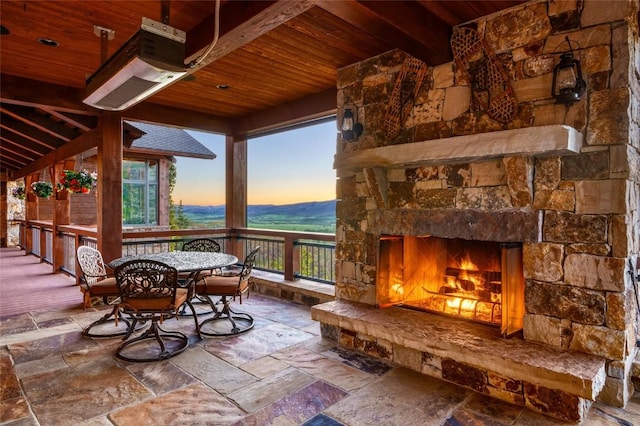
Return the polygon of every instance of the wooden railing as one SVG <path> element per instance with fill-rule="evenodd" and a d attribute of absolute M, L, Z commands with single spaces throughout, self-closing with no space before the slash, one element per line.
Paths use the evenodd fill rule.
<path fill-rule="evenodd" d="M 322 233 L 307 233 L 244 228 L 219 228 L 211 229 L 140 231 L 123 231 L 123 255 L 179 250 L 184 242 L 193 238 L 208 237 L 220 242 L 222 252 L 234 254 L 241 261 L 255 246 L 260 246 L 255 267 L 258 269 L 283 274 L 285 280 L 293 281 L 300 278 L 335 284 L 335 235 Z M 60 265 L 56 272 L 63 272 L 77 277 L 75 256 L 76 248 L 82 245 L 97 246 L 97 234 L 95 228 L 65 225 L 56 228 L 56 237 L 62 238 L 61 260 L 54 262 Z M 53 228 L 51 223 L 19 221 L 21 247 L 42 260 L 50 263 L 53 256 Z"/>

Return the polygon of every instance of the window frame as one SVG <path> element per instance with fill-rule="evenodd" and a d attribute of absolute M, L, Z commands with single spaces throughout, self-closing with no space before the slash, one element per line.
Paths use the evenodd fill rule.
<path fill-rule="evenodd" d="M 131 227 L 158 226 L 160 218 L 159 194 L 160 176 L 160 161 L 156 159 L 138 159 L 128 158 L 123 160 L 122 176 L 123 211 L 122 218 L 123 226 Z M 143 213 L 143 223 L 127 223 L 124 212 L 125 208 L 124 190 L 126 184 L 135 185 L 144 185 L 142 204 L 144 208 Z M 144 163 L 144 179 L 137 179 L 125 178 L 126 163 Z M 150 190 L 154 187 L 155 211 L 155 222 L 150 222 L 151 208 L 150 202 L 152 199 Z M 155 168 L 155 180 L 150 179 L 152 168 Z M 151 164 L 153 161 L 154 165 Z"/>

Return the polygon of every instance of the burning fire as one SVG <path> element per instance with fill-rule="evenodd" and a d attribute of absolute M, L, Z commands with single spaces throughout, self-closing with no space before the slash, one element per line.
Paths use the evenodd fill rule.
<path fill-rule="evenodd" d="M 457 293 L 469 293 L 461 286 L 461 280 L 470 282 L 477 287 L 481 280 L 479 274 L 475 273 L 479 268 L 471 259 L 469 251 L 465 251 L 465 255 L 458 263 L 459 274 L 457 278 L 451 277 L 447 277 L 447 285 L 460 289 Z M 451 311 L 451 310 L 456 311 L 459 313 L 466 312 L 475 312 L 478 300 L 474 298 L 463 297 L 454 297 L 450 295 L 446 302 L 446 310 Z"/>
<path fill-rule="evenodd" d="M 460 261 L 459 265 L 459 269 L 467 271 L 476 271 L 478 270 L 478 266 L 474 263 L 472 261 L 470 257 L 469 251 L 465 251 L 465 257 Z"/>

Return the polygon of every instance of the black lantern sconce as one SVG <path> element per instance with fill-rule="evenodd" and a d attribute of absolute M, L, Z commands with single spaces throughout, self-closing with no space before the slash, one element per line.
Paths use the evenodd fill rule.
<path fill-rule="evenodd" d="M 350 142 L 355 141 L 363 134 L 364 128 L 362 124 L 357 122 L 357 108 L 354 106 L 348 105 L 343 108 L 342 120 L 340 129 L 342 138 L 345 140 Z"/>
<path fill-rule="evenodd" d="M 583 78 L 580 61 L 574 58 L 573 52 L 569 38 L 567 36 L 565 40 L 569 46 L 569 53 L 565 53 L 560 56 L 560 62 L 555 66 L 553 71 L 552 94 L 558 104 L 564 104 L 569 106 L 580 100 L 586 91 L 586 84 Z"/>

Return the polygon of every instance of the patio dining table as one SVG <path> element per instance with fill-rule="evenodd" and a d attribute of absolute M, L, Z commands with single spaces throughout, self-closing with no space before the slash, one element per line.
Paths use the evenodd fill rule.
<path fill-rule="evenodd" d="M 184 286 L 188 287 L 198 279 L 200 273 L 204 271 L 218 269 L 238 263 L 238 258 L 230 254 L 211 252 L 179 251 L 171 251 L 169 252 L 151 253 L 131 255 L 124 256 L 113 260 L 107 265 L 111 268 L 114 269 L 128 261 L 135 260 L 152 260 L 164 263 L 172 267 L 176 268 L 178 272 L 189 274 Z"/>
<path fill-rule="evenodd" d="M 180 251 L 168 251 L 170 252 L 149 253 L 124 256 L 113 260 L 107 265 L 111 268 L 114 269 L 128 261 L 135 260 L 151 260 L 161 262 L 175 268 L 180 273 L 188 273 L 187 278 L 181 284 L 182 287 L 189 289 L 189 297 L 198 299 L 201 302 L 207 303 L 194 295 L 195 285 L 203 271 L 215 270 L 238 263 L 238 258 L 233 255 L 224 253 L 214 252 Z M 197 316 L 207 314 L 213 312 L 210 310 L 205 310 L 196 312 Z M 192 315 L 187 313 L 183 305 L 179 315 L 183 316 Z"/>

